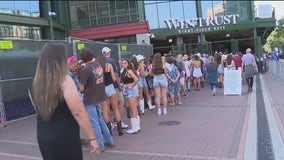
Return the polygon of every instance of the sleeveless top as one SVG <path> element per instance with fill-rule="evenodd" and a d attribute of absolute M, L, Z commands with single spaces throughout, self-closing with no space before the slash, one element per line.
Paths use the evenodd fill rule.
<path fill-rule="evenodd" d="M 124 69 L 121 75 L 122 82 L 125 84 L 133 83 L 134 81 L 134 79 L 130 77 L 127 76 L 127 71 Z"/>
<path fill-rule="evenodd" d="M 107 86 L 113 83 L 113 78 L 112 80 L 111 72 L 104 72 L 104 74 L 105 86 Z"/>
<path fill-rule="evenodd" d="M 64 99 L 63 101 L 59 102 L 56 108 L 49 121 L 42 121 L 40 115 L 38 115 L 37 120 L 37 138 L 39 145 L 40 150 L 43 157 L 43 159 L 58 159 L 83 160 L 81 144 L 80 139 L 80 135 L 79 126 L 77 122 L 73 116 L 66 103 Z"/>

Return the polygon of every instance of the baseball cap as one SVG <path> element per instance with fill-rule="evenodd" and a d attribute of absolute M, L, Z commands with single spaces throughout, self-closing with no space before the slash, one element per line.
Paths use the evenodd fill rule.
<path fill-rule="evenodd" d="M 103 54 L 107 53 L 111 51 L 111 49 L 107 47 L 104 47 L 102 50 L 102 54 Z"/>
<path fill-rule="evenodd" d="M 137 62 L 139 62 L 144 59 L 146 58 L 142 55 L 138 55 L 136 56 Z"/>

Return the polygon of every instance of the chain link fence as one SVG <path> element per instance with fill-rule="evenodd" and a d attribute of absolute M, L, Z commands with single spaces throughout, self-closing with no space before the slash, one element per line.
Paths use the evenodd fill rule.
<path fill-rule="evenodd" d="M 0 39 L 0 126 L 5 126 L 8 122 L 29 116 L 34 115 L 35 111 L 29 99 L 27 90 L 31 87 L 41 49 L 46 43 L 51 41 L 40 41 L 18 40 L 14 40 Z M 94 53 L 94 57 L 96 57 L 100 54 L 103 47 L 108 46 L 112 51 L 112 57 L 117 61 L 121 58 L 129 57 L 135 54 L 141 54 L 146 57 L 150 57 L 153 53 L 153 47 L 149 45 L 116 44 L 104 43 L 87 40 L 76 38 L 69 38 L 63 41 L 52 41 L 53 42 L 60 42 L 66 44 L 68 53 L 68 56 L 75 55 L 79 59 L 78 53 L 81 48 L 87 47 L 91 49 Z"/>

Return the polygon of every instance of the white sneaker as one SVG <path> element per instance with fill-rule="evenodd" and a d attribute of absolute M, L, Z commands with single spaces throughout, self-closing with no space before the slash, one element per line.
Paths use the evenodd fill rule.
<path fill-rule="evenodd" d="M 150 107 L 149 105 L 149 110 L 151 110 L 155 108 L 155 105 L 151 105 Z"/>
<path fill-rule="evenodd" d="M 157 115 L 160 116 L 161 114 L 161 108 L 158 108 Z"/>
<path fill-rule="evenodd" d="M 163 108 L 163 114 L 166 115 L 167 115 L 167 108 Z"/>

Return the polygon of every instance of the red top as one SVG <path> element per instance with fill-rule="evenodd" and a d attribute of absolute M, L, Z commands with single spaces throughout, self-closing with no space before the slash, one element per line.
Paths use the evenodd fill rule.
<path fill-rule="evenodd" d="M 237 68 L 242 66 L 242 57 L 239 55 L 235 55 L 232 57 L 232 61 L 233 60 L 235 64 L 235 68 L 237 69 L 239 69 Z"/>

